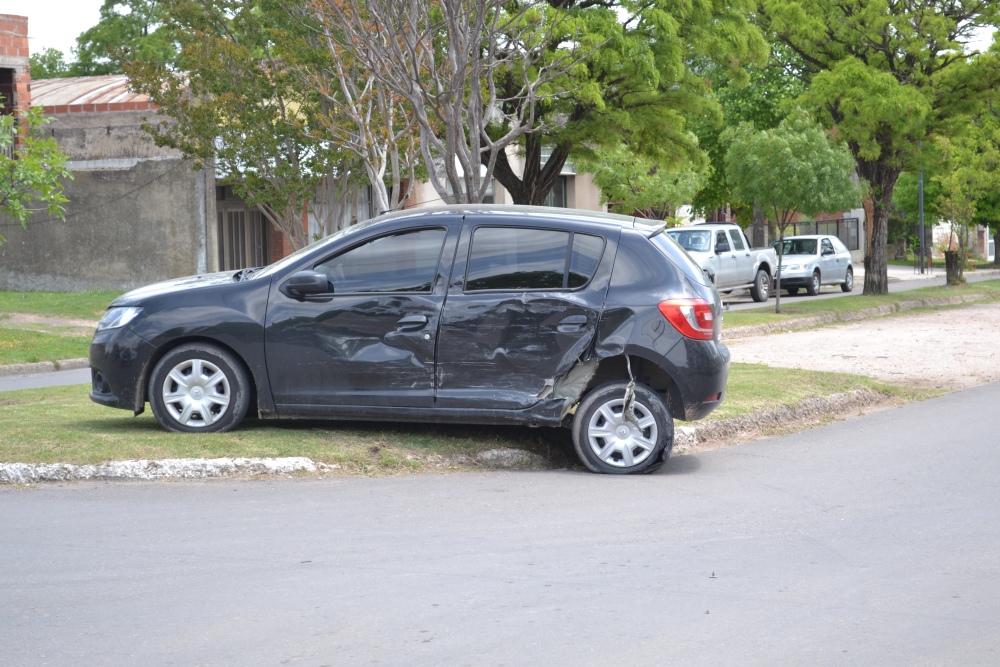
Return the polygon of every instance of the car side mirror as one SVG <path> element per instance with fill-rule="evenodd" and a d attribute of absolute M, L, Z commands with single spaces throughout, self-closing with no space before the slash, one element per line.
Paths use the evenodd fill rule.
<path fill-rule="evenodd" d="M 326 274 L 315 271 L 306 270 L 297 272 L 293 274 L 283 283 L 279 289 L 283 294 L 292 298 L 298 298 L 308 295 L 330 293 L 333 289 Z"/>
<path fill-rule="evenodd" d="M 719 254 L 730 251 L 730 245 L 727 243 L 718 243 L 715 247 L 715 254 Z"/>
<path fill-rule="evenodd" d="M 822 250 L 822 254 L 823 256 L 835 254 L 835 251 L 827 248 Z"/>

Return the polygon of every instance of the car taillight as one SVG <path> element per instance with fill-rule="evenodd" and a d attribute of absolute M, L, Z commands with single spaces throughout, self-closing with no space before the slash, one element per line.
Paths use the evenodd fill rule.
<path fill-rule="evenodd" d="M 711 304 L 704 300 L 691 298 L 692 299 L 674 299 L 661 302 L 658 307 L 660 311 L 664 316 L 680 333 L 689 338 L 697 340 L 712 340 L 714 335 L 714 315 Z"/>

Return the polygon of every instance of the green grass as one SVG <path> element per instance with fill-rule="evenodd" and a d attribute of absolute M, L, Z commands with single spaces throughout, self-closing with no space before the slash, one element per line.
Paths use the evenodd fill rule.
<path fill-rule="evenodd" d="M 221 434 L 190 435 L 165 432 L 148 412 L 134 418 L 130 412 L 99 406 L 88 399 L 86 385 L 0 393 L 0 462 L 59 462 L 91 464 L 112 460 L 173 458 L 182 457 L 259 457 L 304 456 L 329 464 L 339 464 L 344 472 L 360 474 L 388 474 L 419 470 L 439 470 L 437 460 L 499 447 L 512 447 L 534 451 L 559 464 L 575 465 L 568 431 L 561 429 L 536 429 L 505 427 L 299 421 L 277 421 L 247 420 L 237 431 Z"/>
<path fill-rule="evenodd" d="M 12 329 L 0 328 L 0 365 L 46 361 L 55 361 L 88 357 L 91 336 L 67 335 Z M 0 325 L 4 320 L 0 319 Z"/>
<path fill-rule="evenodd" d="M 914 300 L 960 296 L 981 295 L 986 300 L 1000 300 L 1000 280 L 990 280 L 955 286 L 936 286 L 875 296 L 854 295 L 843 298 L 813 300 L 800 298 L 794 299 L 782 299 L 780 315 L 775 313 L 773 300 L 761 308 L 724 313 L 724 330 L 736 327 L 795 320 L 807 317 L 831 315 L 836 316 L 846 313 L 855 313 L 871 308 Z"/>
<path fill-rule="evenodd" d="M 0 291 L 0 312 L 27 313 L 95 321 L 100 318 L 108 304 L 122 293 L 117 291 L 97 290 L 85 292 L 22 292 Z"/>
<path fill-rule="evenodd" d="M 568 429 L 544 428 L 405 424 L 247 420 L 238 430 L 224 434 L 190 435 L 162 431 L 148 411 L 136 418 L 129 412 L 102 407 L 89 401 L 86 385 L 0 393 L 0 462 L 62 462 L 84 464 L 113 460 L 191 457 L 239 457 L 306 456 L 318 462 L 340 465 L 343 473 L 375 475 L 441 470 L 441 456 L 452 462 L 459 455 L 473 456 L 480 451 L 502 447 L 522 448 L 540 454 L 557 466 L 577 466 Z M 902 400 L 919 400 L 934 393 L 904 389 L 859 376 L 773 368 L 757 365 L 733 364 L 726 401 L 709 419 L 729 418 L 780 404 L 794 405 L 806 398 L 863 389 L 873 389 Z"/>
<path fill-rule="evenodd" d="M 888 384 L 866 376 L 806 370 L 777 368 L 763 365 L 734 363 L 731 367 L 725 400 L 707 419 L 711 420 L 732 418 L 779 405 L 794 406 L 806 399 L 859 390 L 872 390 L 901 401 L 923 400 L 944 393 L 936 390 L 915 389 Z"/>

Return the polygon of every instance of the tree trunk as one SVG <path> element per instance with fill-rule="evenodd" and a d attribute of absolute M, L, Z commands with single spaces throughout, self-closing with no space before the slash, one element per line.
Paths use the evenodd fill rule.
<path fill-rule="evenodd" d="M 763 211 L 756 203 L 753 208 L 752 221 L 752 242 L 755 248 L 761 248 L 767 247 L 768 243 L 767 228 L 767 223 Z"/>
<path fill-rule="evenodd" d="M 872 196 L 872 229 L 870 241 L 867 246 L 864 262 L 865 270 L 864 295 L 888 294 L 887 255 L 888 221 L 894 187 L 900 173 L 899 169 L 887 166 L 891 156 L 884 153 L 880 159 L 873 161 L 856 160 L 859 175 L 870 184 Z"/>
<path fill-rule="evenodd" d="M 945 251 L 946 275 L 947 285 L 958 285 L 965 282 L 962 270 L 962 263 L 959 251 L 953 250 Z"/>
<path fill-rule="evenodd" d="M 510 193 L 513 204 L 530 205 L 543 205 L 561 172 L 569 155 L 570 143 L 565 143 L 554 147 L 551 155 L 543 167 L 541 163 L 541 150 L 543 146 L 543 136 L 530 134 L 525 137 L 524 170 L 519 178 L 511 166 L 505 151 L 501 151 L 497 156 L 493 174 L 497 181 Z"/>
<path fill-rule="evenodd" d="M 993 263 L 995 267 L 1000 268 L 1000 252 L 997 250 L 1000 249 L 1000 227 L 998 227 L 998 230 L 994 238 L 995 243 L 994 254 L 995 254 Z"/>

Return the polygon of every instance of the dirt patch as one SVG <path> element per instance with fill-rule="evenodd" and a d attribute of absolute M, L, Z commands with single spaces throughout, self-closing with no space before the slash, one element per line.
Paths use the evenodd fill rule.
<path fill-rule="evenodd" d="M 904 316 L 883 318 L 804 331 L 794 331 L 751 338 L 726 340 L 734 362 L 763 364 L 778 367 L 860 374 L 898 385 L 925 388 L 960 389 L 1000 380 L 1000 353 L 995 344 L 997 332 L 1000 328 L 1000 304 L 990 303 Z"/>
<path fill-rule="evenodd" d="M 0 313 L 0 327 L 34 331 L 45 333 L 54 333 L 84 336 L 92 335 L 97 326 L 97 322 L 88 320 L 23 313 Z"/>

